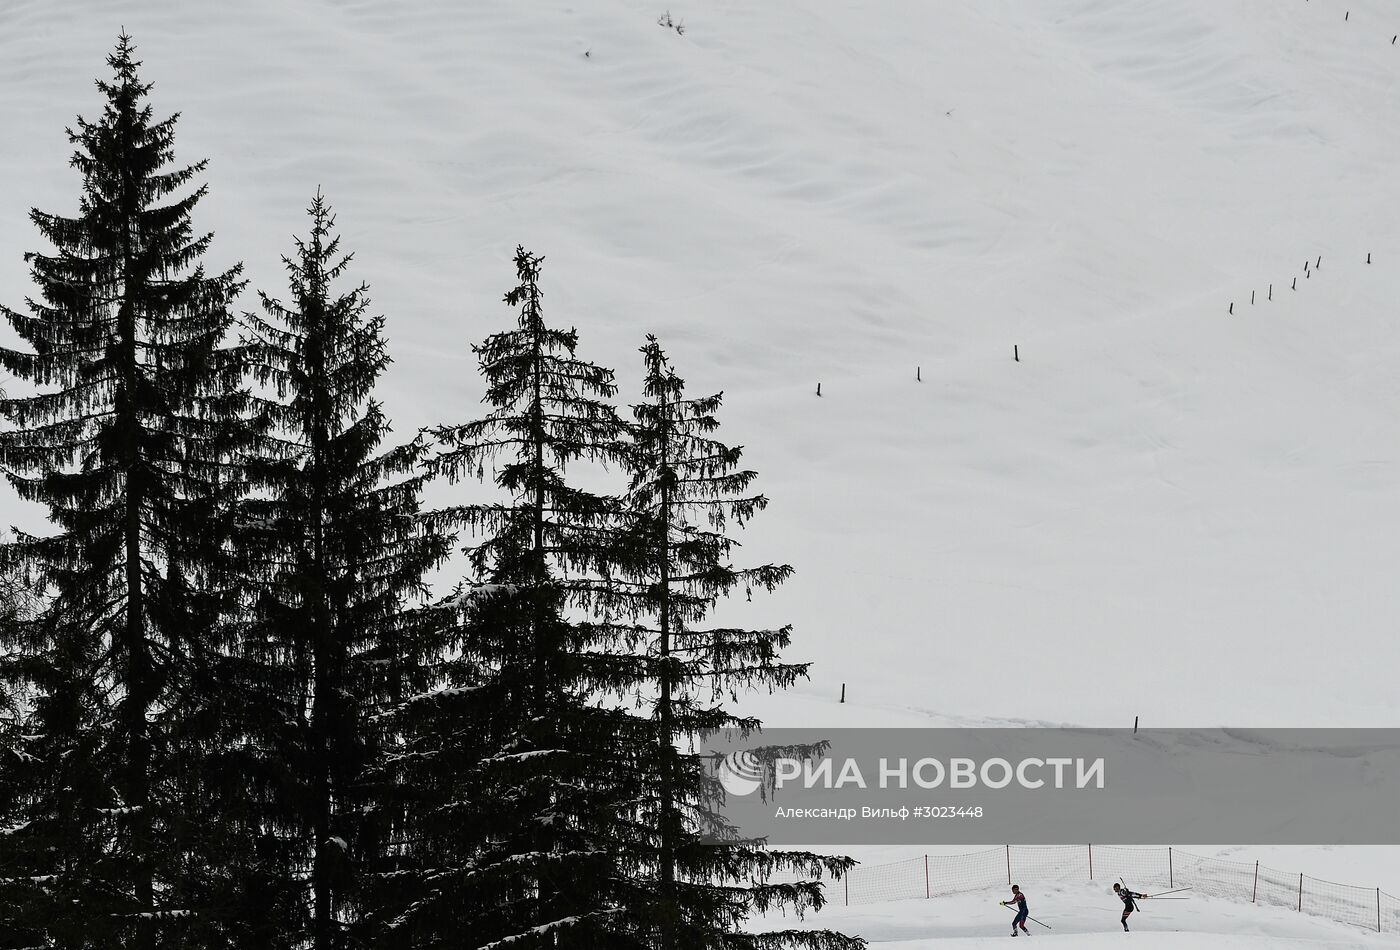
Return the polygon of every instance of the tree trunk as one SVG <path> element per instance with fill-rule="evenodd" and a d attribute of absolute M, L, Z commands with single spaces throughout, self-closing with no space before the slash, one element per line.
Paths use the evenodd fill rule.
<path fill-rule="evenodd" d="M 670 410 L 663 391 L 660 407 L 661 447 L 660 471 L 661 477 L 660 510 L 661 515 L 659 633 L 660 668 L 658 714 L 660 732 L 658 752 L 661 758 L 660 803 L 660 890 L 663 903 L 661 950 L 672 950 L 675 944 L 676 910 L 675 863 L 676 821 L 675 796 L 675 732 L 673 702 L 674 683 L 670 664 L 671 644 L 670 587 L 671 583 L 669 529 L 671 514 L 671 491 L 669 467 Z"/>
<path fill-rule="evenodd" d="M 134 865 L 132 882 L 138 913 L 146 914 L 154 909 L 154 886 L 151 854 L 151 828 L 149 774 L 151 757 L 147 721 L 149 698 L 150 664 L 145 636 L 141 570 L 141 487 L 139 478 L 129 469 L 126 496 L 124 565 L 125 569 L 126 607 L 124 630 L 127 687 L 125 727 L 127 733 L 128 753 L 125 805 L 131 809 L 129 828 Z M 143 949 L 154 947 L 152 919 L 148 916 L 138 917 L 136 946 Z"/>
<path fill-rule="evenodd" d="M 548 578 L 548 569 L 544 530 L 546 499 L 544 475 L 546 436 L 542 392 L 543 324 L 536 313 L 531 321 L 533 342 L 531 415 L 535 481 L 532 505 L 532 556 L 535 574 L 532 596 L 532 618 L 535 671 L 534 679 L 535 709 L 530 712 L 542 722 L 551 723 L 555 714 L 552 645 L 546 629 L 548 619 L 543 598 Z M 545 924 L 559 916 L 559 888 L 542 872 L 538 880 L 538 923 Z M 535 848 L 542 854 L 552 853 L 554 846 L 554 836 L 546 826 L 537 823 Z M 525 306 L 536 307 L 533 288 Z"/>
<path fill-rule="evenodd" d="M 311 720 L 313 868 L 313 945 L 316 950 L 334 950 L 338 945 L 335 923 L 335 892 L 332 879 L 340 859 L 339 846 L 332 842 L 336 790 L 332 774 L 341 703 L 340 688 L 341 650 L 328 598 L 330 576 L 325 534 L 329 492 L 327 472 L 331 422 L 325 391 L 325 328 L 319 300 L 312 299 L 307 319 L 308 374 L 315 389 L 312 394 L 309 438 L 312 509 L 310 513 L 312 559 L 309 595 L 310 600 L 313 671 Z M 313 277 L 310 284 L 319 291 L 319 280 Z"/>
<path fill-rule="evenodd" d="M 124 534 L 123 563 L 126 606 L 122 635 L 126 661 L 126 713 L 124 725 L 128 747 L 125 804 L 130 811 L 129 834 L 133 855 L 132 888 L 137 904 L 135 947 L 142 950 L 155 946 L 154 909 L 154 870 L 151 852 L 150 778 L 151 752 L 147 716 L 151 701 L 151 664 L 145 630 L 146 614 L 142 576 L 142 511 L 145 499 L 140 412 L 136 402 L 139 391 L 137 308 L 134 294 L 136 247 L 140 209 L 135 184 L 130 180 L 129 169 L 124 169 L 120 206 L 127 225 L 122 236 L 122 296 L 117 317 L 117 333 L 121 356 L 119 388 L 114 408 L 121 431 L 122 465 L 124 469 Z M 117 126 L 121 137 L 130 139 L 129 116 Z"/>

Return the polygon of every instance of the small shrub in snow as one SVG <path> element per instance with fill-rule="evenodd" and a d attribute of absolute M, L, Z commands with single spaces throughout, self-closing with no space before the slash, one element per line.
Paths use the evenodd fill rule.
<path fill-rule="evenodd" d="M 662 16 L 658 18 L 658 24 L 668 29 L 673 29 L 679 35 L 685 35 L 685 26 L 683 21 L 674 20 L 668 10 Z"/>

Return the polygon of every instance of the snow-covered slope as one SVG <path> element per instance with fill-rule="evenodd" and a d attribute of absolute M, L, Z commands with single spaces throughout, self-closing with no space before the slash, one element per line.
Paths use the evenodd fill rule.
<path fill-rule="evenodd" d="M 796 623 L 795 657 L 816 661 L 806 695 L 758 703 L 774 724 L 1018 720 L 1110 725 L 1398 725 L 1400 531 L 1400 333 L 1393 315 L 1400 286 L 1396 10 L 1382 0 L 1112 0 L 669 3 L 685 34 L 658 26 L 664 2 L 256 0 L 235 4 L 165 0 L 12 0 L 0 12 L 0 299 L 17 306 L 28 289 L 22 252 L 37 245 L 27 209 L 72 210 L 77 192 L 62 127 L 98 103 L 91 84 L 121 25 L 137 38 L 158 109 L 182 111 L 180 158 L 212 158 L 198 224 L 217 231 L 211 267 L 242 258 L 255 287 L 281 291 L 280 262 L 318 184 L 325 188 L 389 327 L 394 365 L 382 394 L 400 431 L 473 415 L 482 391 L 467 347 L 506 321 L 511 250 L 518 241 L 543 254 L 550 316 L 580 328 L 586 355 L 617 367 L 625 395 L 636 390 L 642 334 L 657 332 L 695 391 L 727 391 L 726 436 L 743 444 L 774 504 L 748 531 L 752 558 L 793 561 L 799 573 L 782 593 L 745 607 L 751 620 Z M 34 528 L 40 513 L 4 494 L 3 519 Z M 854 704 L 833 703 L 843 681 Z"/>
<path fill-rule="evenodd" d="M 799 624 L 800 655 L 818 660 L 812 689 L 965 713 L 1119 724 L 1132 716 L 1177 724 L 1394 724 L 1396 515 L 1397 338 L 1390 303 L 1400 278 L 1400 192 L 1392 187 L 1398 49 L 1386 4 L 1300 4 L 1058 0 L 1042 3 L 712 3 L 675 10 L 685 35 L 659 27 L 648 3 L 176 3 L 12 3 L 0 12 L 1 294 L 13 304 L 26 292 L 27 207 L 72 208 L 76 189 L 61 128 L 97 101 L 90 83 L 121 24 L 137 37 L 159 107 L 182 110 L 181 156 L 213 158 L 199 223 L 217 231 L 213 263 L 244 259 L 255 286 L 281 289 L 278 261 L 316 185 L 325 186 L 389 325 L 396 364 L 385 393 L 401 429 L 472 414 L 480 391 L 467 346 L 505 320 L 510 250 L 519 241 L 546 255 L 550 313 L 581 328 L 585 349 L 634 384 L 642 333 L 659 332 L 694 388 L 727 390 L 729 437 L 745 442 L 774 507 L 752 530 L 754 554 L 793 560 L 800 573 L 770 611 Z"/>

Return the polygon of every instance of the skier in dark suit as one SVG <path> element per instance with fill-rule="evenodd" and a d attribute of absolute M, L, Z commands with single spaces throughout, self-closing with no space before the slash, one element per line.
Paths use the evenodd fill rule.
<path fill-rule="evenodd" d="M 1134 892 L 1116 882 L 1113 886 L 1116 895 L 1123 901 L 1124 907 L 1121 919 L 1122 927 L 1125 932 L 1129 931 L 1128 918 L 1132 912 L 1138 909 L 1135 903 L 1135 899 L 1145 899 L 1147 895 Z"/>
<path fill-rule="evenodd" d="M 1022 931 L 1030 935 L 1025 923 L 1029 915 L 1027 900 L 1018 885 L 1012 885 L 1013 896 L 1011 900 L 1002 902 L 1003 906 L 1016 906 L 1018 912 L 1012 923 L 1011 936 L 1019 936 Z"/>

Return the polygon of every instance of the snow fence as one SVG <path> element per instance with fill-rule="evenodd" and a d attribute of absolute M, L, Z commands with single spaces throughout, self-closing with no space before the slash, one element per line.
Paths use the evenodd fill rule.
<path fill-rule="evenodd" d="M 1379 889 L 1345 885 L 1251 863 L 1205 857 L 1171 847 L 1079 846 L 1004 846 L 967 854 L 923 856 L 883 865 L 856 866 L 845 878 L 828 886 L 829 899 L 854 904 L 927 898 L 999 887 L 1029 881 L 1102 881 L 1107 886 L 1122 879 L 1135 891 L 1151 893 L 1189 887 L 1195 893 L 1237 901 L 1276 906 L 1329 919 L 1373 932 L 1400 933 L 1400 899 Z"/>

